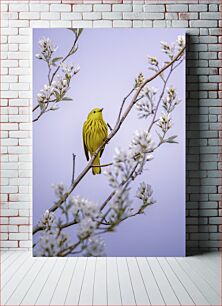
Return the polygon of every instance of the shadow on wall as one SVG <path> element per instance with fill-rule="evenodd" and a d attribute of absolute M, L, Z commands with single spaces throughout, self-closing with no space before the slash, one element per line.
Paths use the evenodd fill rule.
<path fill-rule="evenodd" d="M 202 213 L 203 209 L 208 208 L 208 202 L 209 198 L 205 188 L 208 186 L 201 186 L 201 178 L 205 177 L 206 170 L 201 169 L 201 146 L 207 146 L 207 139 L 201 139 L 202 120 L 201 117 L 200 99 L 204 97 L 204 92 L 200 90 L 200 78 L 198 70 L 199 69 L 198 46 L 198 36 L 187 35 L 187 45 L 186 90 L 187 97 L 186 104 L 186 129 L 187 135 L 186 139 L 187 143 L 186 150 L 186 198 L 187 196 L 186 205 L 186 251 L 187 255 L 193 255 L 218 250 L 220 248 L 213 248 L 209 246 L 210 227 L 208 217 L 211 215 L 204 214 Z"/>
<path fill-rule="evenodd" d="M 200 166 L 200 135 L 199 100 L 200 96 L 199 87 L 199 75 L 197 74 L 198 62 L 198 52 L 194 47 L 199 45 L 195 43 L 196 36 L 188 35 L 186 37 L 186 44 L 187 48 L 186 53 L 186 251 L 187 255 L 194 255 L 200 253 L 199 244 L 199 212 L 200 190 L 200 179 L 201 175 Z"/>

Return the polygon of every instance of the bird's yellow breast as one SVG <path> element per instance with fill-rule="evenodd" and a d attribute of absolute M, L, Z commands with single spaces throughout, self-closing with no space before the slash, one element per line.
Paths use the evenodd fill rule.
<path fill-rule="evenodd" d="M 87 119 L 85 123 L 84 124 L 83 129 L 84 141 L 87 149 L 90 153 L 92 155 L 104 141 L 107 138 L 108 132 L 107 126 L 103 119 Z"/>

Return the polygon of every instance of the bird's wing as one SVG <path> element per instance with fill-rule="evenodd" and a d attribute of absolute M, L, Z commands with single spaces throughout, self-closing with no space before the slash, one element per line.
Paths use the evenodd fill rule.
<path fill-rule="evenodd" d="M 101 157 L 103 153 L 104 149 L 104 147 L 103 147 L 100 152 L 100 155 L 99 156 Z"/>
<path fill-rule="evenodd" d="M 108 130 L 107 126 L 105 122 L 103 122 L 103 126 L 105 137 L 104 141 L 108 136 Z M 105 147 L 104 146 L 100 152 L 100 158 L 102 156 L 103 152 Z"/>
<path fill-rule="evenodd" d="M 87 161 L 89 160 L 88 150 L 86 144 L 85 140 L 85 136 L 84 125 L 83 128 L 83 133 L 82 131 L 83 138 L 83 142 L 85 154 Z"/>

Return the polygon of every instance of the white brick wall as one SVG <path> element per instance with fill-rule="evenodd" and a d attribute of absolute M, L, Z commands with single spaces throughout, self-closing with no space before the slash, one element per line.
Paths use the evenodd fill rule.
<path fill-rule="evenodd" d="M 212 250 L 220 248 L 221 216 L 220 202 L 221 196 L 221 183 L 219 139 L 221 94 L 218 92 L 221 80 L 219 73 L 222 58 L 220 30 L 221 6 L 219 0 L 194 0 L 190 1 L 158 0 L 123 0 L 71 1 L 65 0 L 37 1 L 1 1 L 1 60 L 1 152 L 1 228 L 1 247 L 13 249 L 31 247 L 31 132 L 32 126 L 30 121 L 31 105 L 31 33 L 30 28 L 35 27 L 187 27 L 189 35 L 188 40 L 187 65 L 187 200 L 187 245 L 190 251 L 200 248 Z"/>

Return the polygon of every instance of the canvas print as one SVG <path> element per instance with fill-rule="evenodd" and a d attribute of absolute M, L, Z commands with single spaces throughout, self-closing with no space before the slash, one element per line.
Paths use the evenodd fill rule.
<path fill-rule="evenodd" d="M 65 256 L 185 256 L 185 31 L 180 29 L 76 29 L 56 28 L 58 29 L 33 29 L 33 222 L 33 256 Z"/>

